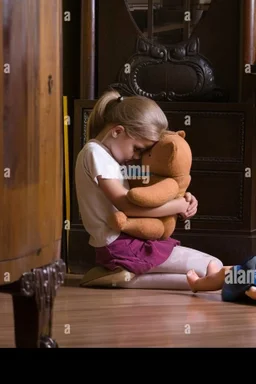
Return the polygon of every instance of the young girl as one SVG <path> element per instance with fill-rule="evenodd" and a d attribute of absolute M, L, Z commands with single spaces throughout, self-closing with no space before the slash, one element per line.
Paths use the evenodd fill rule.
<path fill-rule="evenodd" d="M 85 229 L 90 235 L 89 244 L 95 248 L 96 260 L 97 264 L 112 271 L 122 268 L 136 275 L 140 275 L 145 273 L 162 271 L 162 266 L 168 264 L 169 272 L 186 274 L 190 268 L 196 269 L 200 276 L 204 276 L 210 261 L 215 260 L 219 268 L 223 267 L 221 261 L 211 256 L 195 250 L 181 246 L 179 241 L 172 238 L 165 240 L 145 240 L 132 237 L 124 233 L 117 232 L 110 228 L 107 223 L 110 215 L 116 211 L 122 211 L 129 217 L 162 217 L 168 215 L 180 214 L 186 220 L 197 213 L 197 199 L 188 192 L 184 198 L 178 198 L 159 207 L 147 209 L 130 203 L 126 196 L 130 185 L 121 172 L 120 168 L 132 160 L 139 160 L 143 152 L 153 146 L 159 139 L 161 134 L 168 129 L 168 122 L 166 116 L 157 103 L 148 98 L 139 96 L 123 97 L 116 91 L 109 91 L 102 95 L 89 116 L 87 128 L 89 132 L 95 133 L 94 138 L 88 141 L 77 156 L 75 175 L 76 189 L 79 209 Z"/>

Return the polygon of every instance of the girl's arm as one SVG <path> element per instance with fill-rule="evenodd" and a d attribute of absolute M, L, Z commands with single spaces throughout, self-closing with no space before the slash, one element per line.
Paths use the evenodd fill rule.
<path fill-rule="evenodd" d="M 102 179 L 99 175 L 98 180 L 99 186 L 102 190 L 105 195 L 112 203 L 118 210 L 124 212 L 127 216 L 134 217 L 163 217 L 169 215 L 173 215 L 181 213 L 185 213 L 189 205 L 185 198 L 178 198 L 166 203 L 161 206 L 154 208 L 146 208 L 135 205 L 128 200 L 127 195 L 128 190 L 121 184 L 119 180 L 115 179 Z"/>

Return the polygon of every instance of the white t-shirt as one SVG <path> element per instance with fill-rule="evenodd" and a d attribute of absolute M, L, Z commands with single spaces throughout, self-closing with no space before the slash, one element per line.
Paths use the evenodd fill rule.
<path fill-rule="evenodd" d="M 118 210 L 105 195 L 98 185 L 97 176 L 101 175 L 102 178 L 113 179 L 118 179 L 128 191 L 129 185 L 127 178 L 126 180 L 121 171 L 121 167 L 118 163 L 112 156 L 109 150 L 98 140 L 93 139 L 88 141 L 79 153 L 76 160 L 75 175 L 76 191 L 79 209 L 84 227 L 90 236 L 89 240 L 89 244 L 94 247 L 99 247 L 107 245 L 114 241 L 118 237 L 120 233 L 112 229 L 108 226 L 107 221 L 110 215 Z"/>

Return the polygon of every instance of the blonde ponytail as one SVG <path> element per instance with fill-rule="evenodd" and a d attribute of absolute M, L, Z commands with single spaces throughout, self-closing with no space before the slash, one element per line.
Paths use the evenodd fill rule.
<path fill-rule="evenodd" d="M 105 120 L 106 112 L 110 103 L 111 105 L 113 101 L 117 101 L 118 97 L 120 97 L 120 95 L 117 91 L 113 90 L 113 91 L 106 92 L 106 93 L 102 95 L 96 103 L 89 117 L 87 124 L 87 130 L 91 135 L 91 137 L 102 136 L 102 131 L 105 127 Z"/>
<path fill-rule="evenodd" d="M 103 94 L 96 103 L 89 117 L 87 124 L 87 132 L 89 132 L 91 138 L 97 137 L 98 140 L 102 140 L 106 133 L 109 125 L 122 125 L 129 136 L 133 138 L 146 139 L 154 141 L 158 141 L 162 132 L 168 129 L 168 121 L 164 113 L 154 100 L 141 96 L 135 96 L 123 97 L 114 89 Z"/>

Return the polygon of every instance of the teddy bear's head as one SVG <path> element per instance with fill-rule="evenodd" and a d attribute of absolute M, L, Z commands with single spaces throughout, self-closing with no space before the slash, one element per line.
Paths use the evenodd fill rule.
<path fill-rule="evenodd" d="M 149 150 L 145 151 L 142 157 L 142 165 L 149 165 L 150 172 L 164 177 L 178 177 L 189 174 L 191 169 L 192 161 L 192 154 L 191 149 L 189 145 L 185 139 L 185 131 L 179 131 L 175 132 L 171 131 L 165 131 L 162 135 L 159 141 L 155 144 Z"/>

